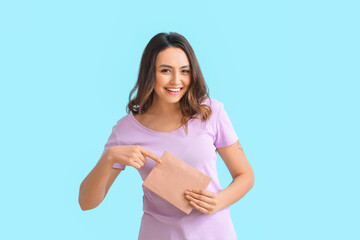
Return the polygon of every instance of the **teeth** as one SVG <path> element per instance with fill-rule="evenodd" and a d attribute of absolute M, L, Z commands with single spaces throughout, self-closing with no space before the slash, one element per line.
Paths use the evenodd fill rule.
<path fill-rule="evenodd" d="M 177 92 L 181 90 L 179 89 L 171 89 L 165 88 L 168 90 L 173 92 Z"/>

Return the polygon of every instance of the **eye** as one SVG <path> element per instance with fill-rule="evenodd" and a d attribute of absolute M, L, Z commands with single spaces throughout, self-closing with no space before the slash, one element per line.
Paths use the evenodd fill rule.
<path fill-rule="evenodd" d="M 169 70 L 170 69 L 165 69 L 161 70 L 161 72 L 165 72 Z"/>
<path fill-rule="evenodd" d="M 188 70 L 183 70 L 183 72 L 190 73 L 190 71 Z"/>

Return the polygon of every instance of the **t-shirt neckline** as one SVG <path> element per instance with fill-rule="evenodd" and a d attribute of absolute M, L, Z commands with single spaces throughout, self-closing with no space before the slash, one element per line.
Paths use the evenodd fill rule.
<path fill-rule="evenodd" d="M 150 129 L 141 124 L 134 116 L 131 110 L 130 112 L 130 116 L 134 123 L 142 129 L 148 132 L 155 134 L 171 134 L 175 133 L 184 128 L 184 126 L 182 126 L 170 132 L 161 132 Z M 190 124 L 194 119 L 195 118 L 191 118 L 188 122 L 188 128 Z"/>

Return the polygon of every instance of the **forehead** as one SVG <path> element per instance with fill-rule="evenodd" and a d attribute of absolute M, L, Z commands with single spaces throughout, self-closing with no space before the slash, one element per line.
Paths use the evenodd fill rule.
<path fill-rule="evenodd" d="M 173 66 L 182 66 L 190 64 L 188 58 L 186 54 L 181 48 L 170 47 L 166 49 L 159 52 L 156 58 L 156 66 L 158 66 L 161 64 L 167 64 Z"/>

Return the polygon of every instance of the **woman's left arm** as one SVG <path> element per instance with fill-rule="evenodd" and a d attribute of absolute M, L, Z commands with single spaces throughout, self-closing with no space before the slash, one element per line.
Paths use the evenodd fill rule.
<path fill-rule="evenodd" d="M 226 188 L 217 194 L 218 199 L 218 203 L 217 210 L 218 211 L 231 205 L 238 201 L 253 187 L 254 183 L 254 175 L 253 170 L 250 164 L 247 159 L 240 143 L 239 141 L 229 146 L 216 149 L 228 168 L 233 179 L 232 183 Z"/>
<path fill-rule="evenodd" d="M 254 175 L 253 170 L 249 163 L 239 142 L 239 140 L 233 144 L 225 147 L 217 148 L 217 150 L 229 170 L 233 180 L 229 186 L 218 193 L 217 194 L 207 190 L 192 189 L 192 191 L 186 191 L 185 194 L 191 196 L 186 196 L 192 206 L 205 214 L 211 214 L 229 206 L 240 200 L 254 185 Z"/>

